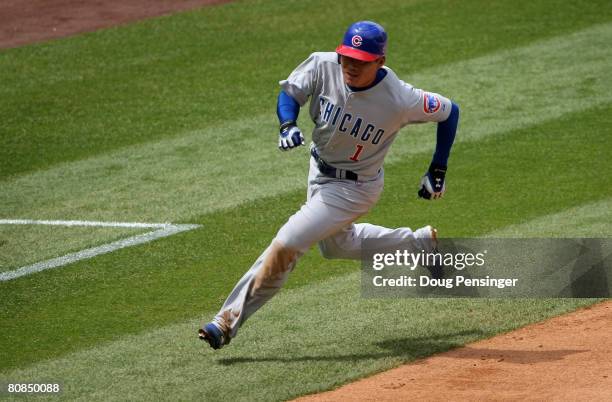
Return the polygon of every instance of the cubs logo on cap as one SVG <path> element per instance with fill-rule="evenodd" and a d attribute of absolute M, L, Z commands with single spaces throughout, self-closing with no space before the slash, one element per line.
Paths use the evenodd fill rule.
<path fill-rule="evenodd" d="M 385 55 L 387 35 L 383 27 L 375 22 L 367 21 L 361 21 L 353 24 L 348 28 L 344 36 L 343 41 L 336 49 L 337 54 L 364 61 L 373 61 Z"/>

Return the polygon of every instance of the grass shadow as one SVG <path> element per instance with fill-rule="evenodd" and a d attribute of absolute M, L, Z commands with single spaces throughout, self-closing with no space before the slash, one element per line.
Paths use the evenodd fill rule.
<path fill-rule="evenodd" d="M 479 330 L 466 330 L 452 333 L 421 337 L 406 337 L 371 343 L 377 348 L 383 350 L 364 353 L 339 354 L 301 355 L 286 357 L 280 356 L 276 353 L 265 356 L 222 358 L 216 361 L 222 365 L 229 366 L 237 364 L 260 363 L 264 362 L 293 363 L 313 361 L 344 362 L 357 362 L 363 360 L 372 360 L 391 357 L 399 357 L 407 361 L 413 360 L 452 349 L 464 345 L 467 340 L 479 338 L 486 334 Z"/>

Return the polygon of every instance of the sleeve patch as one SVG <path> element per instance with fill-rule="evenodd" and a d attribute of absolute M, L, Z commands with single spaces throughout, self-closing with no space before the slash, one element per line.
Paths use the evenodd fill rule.
<path fill-rule="evenodd" d="M 424 112 L 427 114 L 433 114 L 437 112 L 440 108 L 441 106 L 441 102 L 439 98 L 435 95 L 431 93 L 425 92 L 423 92 L 423 104 Z"/>

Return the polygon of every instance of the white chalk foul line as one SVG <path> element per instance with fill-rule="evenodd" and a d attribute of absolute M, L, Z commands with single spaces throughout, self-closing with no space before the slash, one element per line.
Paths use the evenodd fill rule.
<path fill-rule="evenodd" d="M 98 255 L 109 253 L 116 250 L 149 242 L 160 238 L 167 237 L 182 232 L 192 230 L 201 226 L 200 225 L 190 224 L 157 224 L 114 222 L 68 221 L 46 221 L 24 220 L 0 220 L 0 224 L 17 224 L 21 225 L 34 224 L 43 225 L 76 226 L 115 227 L 142 228 L 156 228 L 157 230 L 123 239 L 110 243 L 66 255 L 19 268 L 13 271 L 0 273 L 0 281 L 7 281 L 45 270 L 60 267 L 81 260 L 91 258 Z"/>
<path fill-rule="evenodd" d="M 128 222 L 111 222 L 89 221 L 71 220 L 67 221 L 61 220 L 38 220 L 16 219 L 11 220 L 9 219 L 0 219 L 0 224 L 17 225 L 40 225 L 63 226 L 82 226 L 105 227 L 141 228 L 163 228 L 173 224 L 167 223 L 150 223 Z"/>

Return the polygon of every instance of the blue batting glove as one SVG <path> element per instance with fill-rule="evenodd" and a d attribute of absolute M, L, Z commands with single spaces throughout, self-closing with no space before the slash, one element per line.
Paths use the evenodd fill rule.
<path fill-rule="evenodd" d="M 279 139 L 279 144 L 278 146 L 280 150 L 285 151 L 305 144 L 305 140 L 301 131 L 295 124 L 295 122 L 287 122 L 282 124 L 280 128 Z"/>

